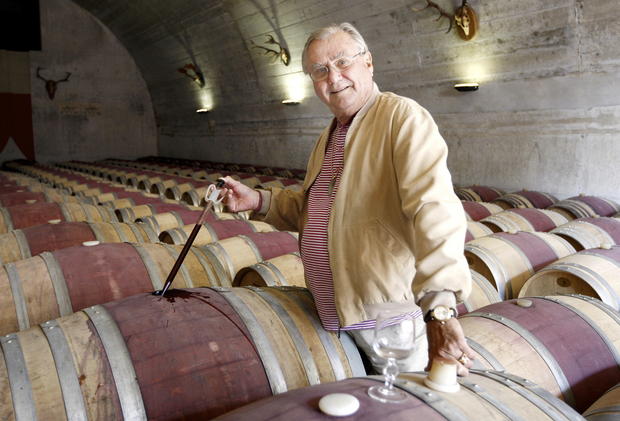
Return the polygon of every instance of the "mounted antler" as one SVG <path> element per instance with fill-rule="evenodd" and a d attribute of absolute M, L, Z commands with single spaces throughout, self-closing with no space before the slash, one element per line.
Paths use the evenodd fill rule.
<path fill-rule="evenodd" d="M 447 18 L 449 22 L 449 27 L 446 33 L 450 32 L 452 28 L 452 23 L 454 19 L 454 15 L 449 14 L 433 1 L 427 0 L 427 4 L 424 8 L 420 9 L 418 9 L 410 8 L 415 12 L 420 12 L 429 8 L 434 8 L 438 10 L 439 11 L 439 15 L 436 21 L 438 21 L 443 17 Z"/>
<path fill-rule="evenodd" d="M 68 71 L 64 79 L 58 80 L 45 79 L 45 78 L 41 76 L 40 71 L 44 69 L 38 66 L 36 74 L 37 77 L 45 82 L 45 87 L 49 97 L 52 101 L 54 99 L 57 88 L 57 84 L 63 82 L 67 82 L 72 74 Z"/>
<path fill-rule="evenodd" d="M 471 40 L 477 33 L 478 22 L 476 12 L 468 5 L 467 0 L 462 0 L 462 4 L 456 11 L 454 15 L 450 14 L 444 10 L 434 2 L 429 0 L 427 0 L 427 5 L 421 9 L 410 8 L 415 12 L 419 12 L 430 8 L 434 8 L 438 10 L 440 14 L 436 20 L 438 21 L 443 17 L 448 18 L 449 22 L 449 27 L 446 33 L 450 32 L 453 26 L 453 20 L 456 24 L 457 32 L 460 37 L 465 40 Z"/>
<path fill-rule="evenodd" d="M 467 0 L 463 0 L 461 6 L 456 10 L 454 18 L 457 25 L 457 30 L 462 39 L 469 40 L 473 38 L 477 33 L 478 23 L 478 19 L 476 14 L 474 10 L 467 4 Z"/>
<path fill-rule="evenodd" d="M 249 41 L 253 44 L 253 48 L 265 50 L 264 54 L 273 58 L 273 62 L 279 59 L 285 66 L 288 66 L 290 62 L 290 54 L 287 48 L 282 46 L 279 42 L 275 41 L 272 35 L 267 35 L 266 43 L 269 44 L 276 45 L 280 48 L 277 50 L 257 45 L 253 41 Z"/>
<path fill-rule="evenodd" d="M 204 87 L 205 83 L 204 75 L 197 66 L 192 63 L 188 63 L 184 67 L 176 69 L 180 72 L 184 74 L 191 79 L 201 87 Z"/>

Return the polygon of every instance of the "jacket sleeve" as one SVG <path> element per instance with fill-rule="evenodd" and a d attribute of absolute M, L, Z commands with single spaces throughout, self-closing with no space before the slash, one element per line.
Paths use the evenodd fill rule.
<path fill-rule="evenodd" d="M 454 192 L 450 174 L 447 167 L 447 146 L 430 114 L 416 103 L 412 102 L 401 105 L 393 121 L 393 157 L 403 212 L 411 222 L 413 251 L 416 261 L 416 271 L 412 285 L 417 302 L 424 305 L 432 296 L 441 297 L 444 292 L 455 292 L 457 301 L 465 300 L 471 291 L 471 275 L 464 254 L 464 244 L 466 229 L 466 220 L 462 204 Z M 427 293 L 431 293 L 426 300 L 422 300 Z"/>
<path fill-rule="evenodd" d="M 270 202 L 268 206 L 268 210 L 263 220 L 268 223 L 275 226 L 279 230 L 300 231 L 300 222 L 303 208 L 305 192 L 301 191 L 294 191 L 290 189 L 272 188 L 270 191 Z"/>

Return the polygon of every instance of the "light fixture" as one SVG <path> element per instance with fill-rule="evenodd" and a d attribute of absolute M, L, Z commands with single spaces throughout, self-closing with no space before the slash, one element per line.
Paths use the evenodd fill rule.
<path fill-rule="evenodd" d="M 196 110 L 196 113 L 206 113 L 210 112 L 210 110 L 206 108 L 201 108 Z"/>
<path fill-rule="evenodd" d="M 454 87 L 457 91 L 462 92 L 466 92 L 475 91 L 479 89 L 479 84 L 476 82 L 469 82 L 467 83 L 458 83 L 454 85 Z"/>
<path fill-rule="evenodd" d="M 300 101 L 296 99 L 286 99 L 282 101 L 282 104 L 287 105 L 296 105 L 300 104 Z"/>

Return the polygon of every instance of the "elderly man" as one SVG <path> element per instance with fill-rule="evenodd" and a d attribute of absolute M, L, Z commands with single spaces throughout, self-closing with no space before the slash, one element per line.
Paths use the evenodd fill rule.
<path fill-rule="evenodd" d="M 457 301 L 466 298 L 471 288 L 470 274 L 463 252 L 466 222 L 462 205 L 454 193 L 446 163 L 447 147 L 429 113 L 414 101 L 391 93 L 381 93 L 373 80 L 372 57 L 362 36 L 351 24 L 343 23 L 316 30 L 307 40 L 302 57 L 303 69 L 312 79 L 316 95 L 328 107 L 335 117 L 319 138 L 309 160 L 302 192 L 281 189 L 253 190 L 230 178 L 226 178 L 225 202 L 231 211 L 253 210 L 280 229 L 299 231 L 301 252 L 308 287 L 313 295 L 323 327 L 331 331 L 348 331 L 378 369 L 372 350 L 372 332 L 377 314 L 383 310 L 392 309 L 415 315 L 421 328 L 414 355 L 400 364 L 403 371 L 428 369 L 433 359 L 458 365 L 458 374 L 467 375 L 474 354 L 467 344 L 455 311 Z M 426 335 L 422 318 L 426 321 Z"/>

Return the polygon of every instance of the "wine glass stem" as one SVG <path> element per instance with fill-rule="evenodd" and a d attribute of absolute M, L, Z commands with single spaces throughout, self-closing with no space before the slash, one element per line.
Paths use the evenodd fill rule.
<path fill-rule="evenodd" d="M 385 377 L 385 386 L 390 392 L 393 388 L 393 384 L 399 372 L 399 369 L 395 359 L 393 358 L 388 358 L 387 363 L 383 370 L 383 373 Z"/>

